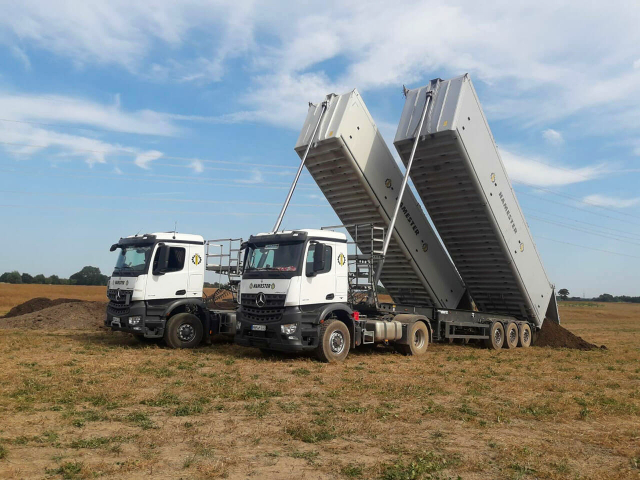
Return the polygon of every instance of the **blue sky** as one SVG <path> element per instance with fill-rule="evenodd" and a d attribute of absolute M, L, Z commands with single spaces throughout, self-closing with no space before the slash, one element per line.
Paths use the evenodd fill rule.
<path fill-rule="evenodd" d="M 551 281 L 579 296 L 604 293 L 640 295 L 640 18 L 640 6 L 627 2 L 495 1 L 489 6 L 470 1 L 305 2 L 143 1 L 67 2 L 26 0 L 19 2 L 0 1 L 0 208 L 2 223 L 0 269 L 68 276 L 85 265 L 96 265 L 109 274 L 115 259 L 107 248 L 122 235 L 173 229 L 212 238 L 247 235 L 271 228 L 299 161 L 293 149 L 310 101 L 358 88 L 390 147 L 403 105 L 402 86 L 417 87 L 436 77 L 447 78 L 470 72 Z M 305 172 L 284 222 L 284 227 L 317 227 L 338 222 L 330 207 Z"/>

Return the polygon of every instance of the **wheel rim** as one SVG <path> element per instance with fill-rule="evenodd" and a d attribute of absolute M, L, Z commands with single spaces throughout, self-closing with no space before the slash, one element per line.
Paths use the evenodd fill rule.
<path fill-rule="evenodd" d="M 195 338 L 196 334 L 195 330 L 192 325 L 188 324 L 189 323 L 184 323 L 178 328 L 177 335 L 180 341 L 185 342 L 190 342 Z"/>
<path fill-rule="evenodd" d="M 494 338 L 495 342 L 497 345 L 501 343 L 502 341 L 502 333 L 500 329 L 498 328 L 496 328 L 494 334 Z"/>
<path fill-rule="evenodd" d="M 523 333 L 523 337 L 524 343 L 528 343 L 530 338 L 530 333 L 528 329 L 525 329 Z"/>
<path fill-rule="evenodd" d="M 341 354 L 344 350 L 345 346 L 345 342 L 344 335 L 339 331 L 333 331 L 329 339 L 330 348 L 332 353 L 337 355 Z"/>
<path fill-rule="evenodd" d="M 510 332 L 510 343 L 512 344 L 516 342 L 517 342 L 517 330 L 516 328 L 512 328 Z"/>
<path fill-rule="evenodd" d="M 414 342 L 414 347 L 418 349 L 422 348 L 424 346 L 426 337 L 425 337 L 424 333 L 421 329 L 417 329 L 414 335 L 413 344 Z"/>

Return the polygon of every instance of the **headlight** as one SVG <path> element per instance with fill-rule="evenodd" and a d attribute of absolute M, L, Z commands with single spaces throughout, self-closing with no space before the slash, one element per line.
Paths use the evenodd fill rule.
<path fill-rule="evenodd" d="M 141 316 L 131 316 L 133 317 L 129 317 L 129 325 L 133 326 L 134 325 L 138 325 L 140 324 L 142 320 Z"/>
<path fill-rule="evenodd" d="M 296 323 L 292 324 L 285 324 L 281 325 L 281 332 L 286 335 L 290 335 L 296 332 L 297 330 L 297 326 L 299 326 Z"/>

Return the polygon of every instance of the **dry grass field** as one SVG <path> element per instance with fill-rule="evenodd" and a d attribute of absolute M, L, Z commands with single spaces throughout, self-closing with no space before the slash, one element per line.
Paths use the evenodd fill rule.
<path fill-rule="evenodd" d="M 326 365 L 304 357 L 264 357 L 258 351 L 221 343 L 184 352 L 153 345 L 143 345 L 126 335 L 97 330 L 78 331 L 0 330 L 0 478 L 152 478 L 417 479 L 596 479 L 639 478 L 640 469 L 640 304 L 562 304 L 563 325 L 592 343 L 607 345 L 607 350 L 584 351 L 544 348 L 493 351 L 462 345 L 431 345 L 425 357 L 405 357 L 383 348 L 353 353 L 343 365 Z M 52 295 L 38 289 L 37 296 Z M 0 295 L 5 295 L 5 285 L 0 285 Z"/>
<path fill-rule="evenodd" d="M 61 298 L 71 298 L 92 301 L 107 301 L 106 294 L 106 287 L 102 286 L 53 285 L 13 284 L 0 283 L 0 316 L 4 315 L 13 307 L 35 297 L 44 297 L 52 299 Z"/>

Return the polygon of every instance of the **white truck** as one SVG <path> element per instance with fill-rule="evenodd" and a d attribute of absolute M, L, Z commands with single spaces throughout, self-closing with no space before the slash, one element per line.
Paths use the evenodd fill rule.
<path fill-rule="evenodd" d="M 233 336 L 235 332 L 235 307 L 217 308 L 215 302 L 207 302 L 203 295 L 204 276 L 206 270 L 228 275 L 232 285 L 237 284 L 240 268 L 240 239 L 230 239 L 206 241 L 202 236 L 172 232 L 165 232 L 125 237 L 111 246 L 111 251 L 120 250 L 113 273 L 109 280 L 107 294 L 109 301 L 106 314 L 105 325 L 113 330 L 131 333 L 141 339 L 164 339 L 169 346 L 176 348 L 192 348 L 218 334 Z"/>
<path fill-rule="evenodd" d="M 357 91 L 342 95 L 328 95 L 323 103 L 311 106 L 295 149 L 303 159 L 273 232 L 252 236 L 246 244 L 245 266 L 240 287 L 240 304 L 237 315 L 235 343 L 268 351 L 313 351 L 322 361 L 343 361 L 352 347 L 385 342 L 408 354 L 424 354 L 430 341 L 481 340 L 492 349 L 528 347 L 546 317 L 559 322 L 553 284 L 549 283 L 507 177 L 475 93 L 453 88 L 438 79 L 425 88 L 407 92 L 407 101 L 395 142 L 407 170 L 403 177 Z M 332 229 L 277 231 L 304 164 L 329 201 L 353 241 Z M 450 252 L 445 251 L 407 185 L 410 175 L 428 210 L 434 209 L 433 221 Z M 376 292 L 379 279 L 389 292 L 394 303 L 379 303 Z M 485 173 L 493 186 L 502 185 L 495 194 L 477 178 Z M 472 117 L 478 127 L 471 129 L 461 115 Z M 363 285 L 369 294 L 357 296 Z M 414 159 L 420 168 L 412 171 Z"/>

